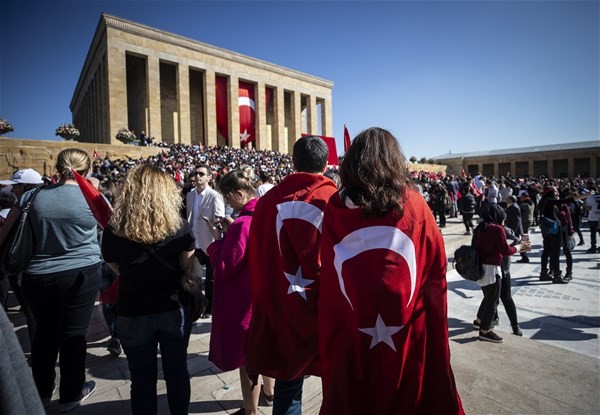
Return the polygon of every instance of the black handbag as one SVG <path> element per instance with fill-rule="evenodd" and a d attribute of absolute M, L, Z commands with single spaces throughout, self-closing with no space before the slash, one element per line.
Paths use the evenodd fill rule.
<path fill-rule="evenodd" d="M 177 269 L 158 254 L 155 249 L 147 245 L 143 245 L 146 250 L 156 259 L 167 268 L 174 272 L 182 272 L 180 283 L 180 289 L 177 294 L 180 295 L 188 295 L 190 300 L 191 310 L 191 321 L 193 322 L 199 319 L 200 317 L 205 311 L 208 305 L 208 299 L 202 292 L 202 282 L 200 276 L 191 271 L 183 272 Z"/>
<path fill-rule="evenodd" d="M 42 187 L 35 190 L 22 209 L 17 206 L 13 208 L 21 210 L 19 218 L 10 241 L 6 257 L 3 264 L 6 272 L 13 275 L 19 274 L 26 269 L 31 259 L 35 247 L 35 243 L 30 223 L 28 219 L 30 208 L 33 201 Z"/>

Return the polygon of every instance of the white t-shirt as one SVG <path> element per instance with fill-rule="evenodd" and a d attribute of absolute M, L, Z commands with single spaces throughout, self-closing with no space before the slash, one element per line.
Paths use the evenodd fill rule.
<path fill-rule="evenodd" d="M 586 200 L 586 206 L 592 207 L 588 214 L 588 221 L 600 221 L 600 194 L 595 194 L 587 197 Z"/>

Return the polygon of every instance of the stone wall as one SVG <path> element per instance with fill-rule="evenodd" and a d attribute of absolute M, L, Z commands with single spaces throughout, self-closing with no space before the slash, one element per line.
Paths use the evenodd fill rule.
<path fill-rule="evenodd" d="M 162 152 L 164 149 L 156 147 L 139 147 L 131 145 L 115 145 L 92 143 L 82 143 L 74 141 L 52 141 L 17 139 L 0 138 L 0 179 L 7 179 L 16 169 L 33 168 L 41 174 L 53 174 L 57 156 L 60 151 L 67 148 L 78 148 L 84 150 L 92 157 L 94 149 L 101 158 L 108 156 L 112 159 L 134 159 L 145 158 Z"/>

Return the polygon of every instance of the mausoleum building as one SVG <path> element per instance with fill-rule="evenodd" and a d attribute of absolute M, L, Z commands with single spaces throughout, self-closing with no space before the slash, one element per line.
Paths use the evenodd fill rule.
<path fill-rule="evenodd" d="M 332 137 L 332 82 L 310 75 L 113 16 L 102 14 L 70 104 L 74 123 L 81 133 L 79 141 L 112 144 L 118 143 L 115 136 L 120 129 L 125 128 L 136 132 L 138 138 L 143 131 L 145 135 L 167 143 L 242 146 L 251 144 L 257 148 L 290 153 L 295 140 L 305 133 Z"/>

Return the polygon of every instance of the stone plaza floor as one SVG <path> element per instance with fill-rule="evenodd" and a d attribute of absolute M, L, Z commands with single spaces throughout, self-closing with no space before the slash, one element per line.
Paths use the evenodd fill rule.
<path fill-rule="evenodd" d="M 574 250 L 574 279 L 567 285 L 539 281 L 541 246 L 541 235 L 537 229 L 531 232 L 532 250 L 530 264 L 511 263 L 512 291 L 524 337 L 513 336 L 503 306 L 499 305 L 500 325 L 495 331 L 506 340 L 501 345 L 479 341 L 471 325 L 483 295 L 477 284 L 462 279 L 451 266 L 454 249 L 470 242 L 459 219 L 448 219 L 448 226 L 442 229 L 449 263 L 447 275 L 449 330 L 453 369 L 466 414 L 600 414 L 600 254 L 585 254 L 589 245 L 589 231 L 583 229 L 587 244 Z M 129 391 L 130 387 L 126 356 L 113 357 L 107 352 L 108 334 L 99 306 L 94 311 L 88 334 L 87 378 L 97 381 L 97 391 L 74 414 L 105 414 L 118 415 L 130 413 Z M 211 320 L 199 320 L 193 328 L 188 354 L 188 365 L 191 377 L 192 391 L 190 414 L 226 414 L 234 412 L 242 405 L 238 371 L 221 372 L 207 360 Z M 306 378 L 303 400 L 303 414 L 318 414 L 321 400 L 321 387 L 319 377 Z M 8 314 L 25 349 L 29 349 L 25 319 L 13 302 Z M 160 414 L 168 414 L 165 385 L 160 371 L 158 387 Z M 58 414 L 58 396 L 56 395 L 48 414 Z M 271 414 L 271 410 L 261 400 L 260 413 Z M 561 262 L 564 271 L 564 256 Z"/>

